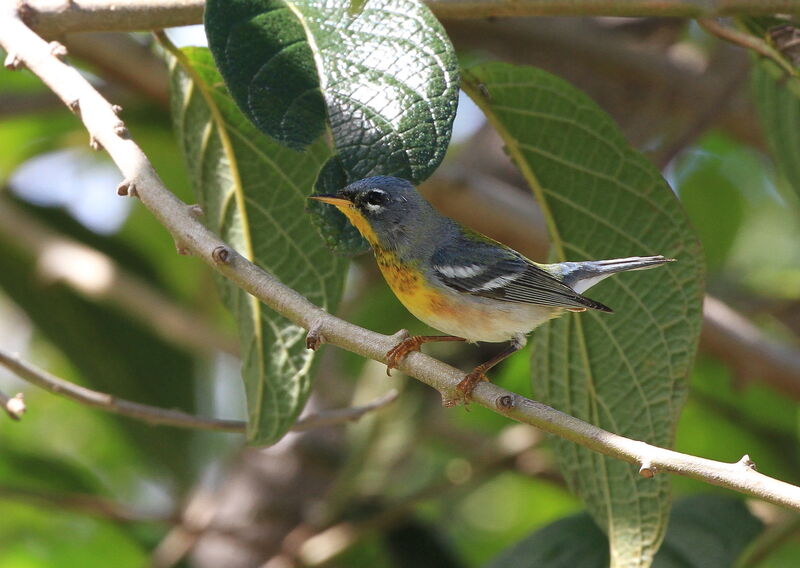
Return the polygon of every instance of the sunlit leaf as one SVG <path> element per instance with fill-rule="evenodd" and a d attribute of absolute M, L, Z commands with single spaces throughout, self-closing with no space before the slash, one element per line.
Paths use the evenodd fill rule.
<path fill-rule="evenodd" d="M 245 256 L 321 307 L 332 311 L 338 303 L 346 265 L 344 260 L 333 256 L 320 240 L 303 209 L 318 171 L 331 152 L 320 139 L 301 153 L 286 148 L 260 133 L 240 112 L 229 96 L 207 48 L 185 49 L 172 64 L 173 113 L 182 148 L 207 225 Z M 255 444 L 268 444 L 276 441 L 291 427 L 304 405 L 310 392 L 315 356 L 305 345 L 305 330 L 261 305 L 257 300 L 228 281 L 220 278 L 219 286 L 225 303 L 235 316 L 238 323 L 249 417 L 248 440 Z"/>
<path fill-rule="evenodd" d="M 587 97 L 562 80 L 537 69 L 501 64 L 487 64 L 464 71 L 465 89 L 486 114 L 505 142 L 510 155 L 527 179 L 549 223 L 553 260 L 579 260 L 662 254 L 678 261 L 652 270 L 618 275 L 593 288 L 589 296 L 615 309 L 614 315 L 597 312 L 565 315 L 533 333 L 533 377 L 536 397 L 566 412 L 618 434 L 669 447 L 686 390 L 686 378 L 692 362 L 699 331 L 703 261 L 700 247 L 676 198 L 655 167 L 630 148 L 611 119 Z M 594 518 L 610 536 L 612 566 L 648 566 L 663 537 L 669 509 L 668 478 L 642 479 L 634 466 L 590 451 L 559 438 L 554 440 L 561 468 L 570 485 L 579 492 Z"/>
<path fill-rule="evenodd" d="M 212 0 L 207 3 L 205 21 L 210 48 L 233 97 L 246 116 L 264 132 L 290 147 L 301 148 L 315 141 L 327 129 L 338 154 L 317 189 L 328 191 L 369 175 L 393 175 L 418 182 L 428 177 L 441 161 L 449 143 L 458 96 L 458 69 L 455 53 L 441 25 L 424 4 L 415 0 L 370 0 L 356 4 L 335 0 Z M 335 210 L 314 208 L 321 216 L 319 220 L 324 235 L 340 252 L 353 253 L 365 248 L 363 242 Z"/>

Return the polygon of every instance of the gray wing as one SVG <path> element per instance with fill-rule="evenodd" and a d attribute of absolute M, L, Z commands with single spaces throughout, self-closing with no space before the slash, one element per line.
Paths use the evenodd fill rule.
<path fill-rule="evenodd" d="M 549 273 L 533 264 L 520 254 L 494 243 L 469 240 L 461 238 L 457 245 L 448 245 L 437 250 L 432 257 L 433 272 L 440 281 L 454 290 L 482 297 L 513 302 L 568 308 L 590 308 L 608 312 L 613 311 L 606 306 L 581 295 Z"/>

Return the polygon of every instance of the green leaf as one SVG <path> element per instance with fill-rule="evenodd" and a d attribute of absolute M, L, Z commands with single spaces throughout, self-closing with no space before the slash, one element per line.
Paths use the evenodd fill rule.
<path fill-rule="evenodd" d="M 681 201 L 698 233 L 703 246 L 709 272 L 718 270 L 727 258 L 736 239 L 745 214 L 745 200 L 731 172 L 732 162 L 741 158 L 738 146 L 733 146 L 728 140 L 717 137 L 708 137 L 702 143 L 700 152 L 696 155 L 691 155 L 680 161 L 677 170 L 683 170 L 683 175 L 678 175 L 677 185 Z"/>
<path fill-rule="evenodd" d="M 485 568 L 532 568 L 536 567 L 559 568 L 608 568 L 608 541 L 605 535 L 587 513 L 579 513 L 559 520 L 540 529 L 503 552 Z"/>
<path fill-rule="evenodd" d="M 209 0 L 205 18 L 209 46 L 234 99 L 247 117 L 268 135 L 293 148 L 303 148 L 328 130 L 337 153 L 326 166 L 315 190 L 319 193 L 335 191 L 348 183 L 372 175 L 394 175 L 417 183 L 427 178 L 441 162 L 448 146 L 458 99 L 458 67 L 455 53 L 442 27 L 426 6 L 417 0 L 375 0 L 352 2 L 333 0 Z M 320 203 L 309 208 L 324 239 L 337 253 L 353 255 L 365 251 L 369 246 L 338 210 Z"/>
<path fill-rule="evenodd" d="M 730 568 L 747 546 L 763 529 L 762 522 L 752 515 L 743 501 L 739 499 L 716 495 L 697 495 L 679 501 L 675 504 L 663 546 L 657 555 L 653 564 L 654 568 Z"/>
<path fill-rule="evenodd" d="M 620 274 L 598 285 L 589 295 L 616 309 L 615 315 L 593 312 L 567 314 L 534 332 L 533 378 L 536 396 L 554 407 L 616 433 L 662 446 L 669 446 L 686 392 L 686 380 L 694 354 L 700 328 L 703 260 L 700 247 L 677 200 L 654 166 L 628 146 L 614 122 L 594 103 L 569 84 L 539 69 L 492 63 L 465 70 L 463 87 L 482 109 L 502 137 L 511 156 L 528 181 L 548 221 L 554 260 L 578 260 L 661 254 L 678 260 L 655 270 Z M 554 440 L 559 464 L 570 485 L 579 492 L 591 514 L 610 536 L 612 566 L 648 566 L 664 534 L 669 507 L 669 483 L 665 475 L 643 480 L 634 466 L 597 454 L 560 438 Z"/>
<path fill-rule="evenodd" d="M 800 121 L 800 78 L 787 78 L 774 62 L 765 60 L 754 66 L 752 77 L 752 84 L 757 111 L 772 155 L 779 169 L 796 193 L 800 196 Z"/>
<path fill-rule="evenodd" d="M 418 182 L 429 176 L 442 160 L 448 144 L 457 103 L 458 69 L 454 51 L 441 25 L 421 2 L 410 0 L 369 0 L 352 12 L 347 2 L 335 0 L 212 0 L 207 3 L 205 19 L 209 45 L 234 99 L 246 115 L 265 133 L 292 147 L 304 147 L 320 137 L 328 124 L 338 153 L 349 175 L 359 178 L 377 174 L 392 174 Z"/>
<path fill-rule="evenodd" d="M 675 504 L 664 542 L 653 563 L 654 568 L 730 568 L 750 541 L 762 531 L 762 524 L 748 510 L 742 501 L 728 497 L 698 495 L 681 501 Z M 559 568 L 605 568 L 609 561 L 607 538 L 587 513 L 581 513 L 560 520 L 541 529 L 507 550 L 491 563 L 486 568 L 532 568 L 536 567 Z"/>
<path fill-rule="evenodd" d="M 319 238 L 304 210 L 317 173 L 331 153 L 320 139 L 302 153 L 291 150 L 262 135 L 240 112 L 226 91 L 209 51 L 205 49 L 185 49 L 171 62 L 173 114 L 182 149 L 207 225 L 245 256 L 321 307 L 333 311 L 338 303 L 345 273 L 346 261 L 331 255 Z M 243 372 L 248 408 L 248 440 L 256 445 L 276 442 L 294 423 L 309 396 L 315 356 L 305 345 L 305 330 L 262 306 L 257 300 L 225 279 L 219 278 L 218 282 L 224 302 L 237 319 L 243 362 Z"/>

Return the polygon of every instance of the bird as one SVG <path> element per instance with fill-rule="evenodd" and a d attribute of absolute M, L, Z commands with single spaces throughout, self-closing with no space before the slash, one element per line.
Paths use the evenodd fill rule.
<path fill-rule="evenodd" d="M 513 249 L 462 225 L 438 212 L 408 180 L 389 176 L 373 176 L 352 183 L 331 194 L 310 195 L 310 199 L 335 206 L 363 236 L 372 248 L 378 266 L 390 288 L 410 313 L 423 322 L 446 335 L 408 336 L 386 353 L 387 374 L 408 354 L 419 350 L 422 344 L 435 341 L 508 342 L 505 349 L 467 374 L 456 387 L 467 404 L 477 383 L 489 380 L 484 373 L 525 346 L 530 331 L 565 312 L 597 311 L 611 313 L 613 309 L 583 295 L 587 289 L 614 273 L 652 268 L 675 260 L 660 255 L 546 264 L 537 263 Z"/>

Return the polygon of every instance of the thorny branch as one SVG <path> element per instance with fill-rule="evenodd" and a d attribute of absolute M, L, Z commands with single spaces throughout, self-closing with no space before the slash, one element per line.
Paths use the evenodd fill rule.
<path fill-rule="evenodd" d="M 187 206 L 166 188 L 139 147 L 133 141 L 111 105 L 74 69 L 63 63 L 53 52 L 52 47 L 23 23 L 14 7 L 6 4 L 0 13 L 0 44 L 8 53 L 11 66 L 26 66 L 57 94 L 68 107 L 79 114 L 90 135 L 91 142 L 106 149 L 125 177 L 125 183 L 179 242 L 220 273 L 282 315 L 307 329 L 316 329 L 330 343 L 368 358 L 383 361 L 386 353 L 397 341 L 396 337 L 377 334 L 330 315 L 240 255 L 195 219 Z M 480 383 L 475 390 L 472 397 L 476 403 L 515 420 L 533 425 L 593 450 L 638 465 L 643 476 L 650 477 L 657 472 L 671 472 L 731 489 L 800 511 L 800 488 L 758 473 L 747 455 L 735 463 L 724 463 L 683 454 L 619 436 L 489 383 Z M 457 385 L 462 377 L 462 372 L 422 353 L 411 353 L 399 366 L 400 370 L 435 388 L 447 399 L 455 398 Z"/>

